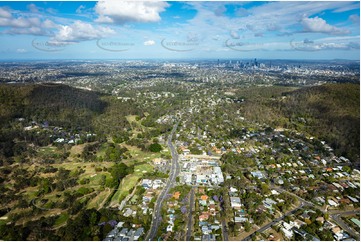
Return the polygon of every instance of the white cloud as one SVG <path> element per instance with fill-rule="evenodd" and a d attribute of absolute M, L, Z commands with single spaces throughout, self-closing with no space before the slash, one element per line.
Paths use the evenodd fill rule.
<path fill-rule="evenodd" d="M 144 45 L 147 46 L 151 46 L 156 44 L 154 40 L 148 40 L 144 42 Z"/>
<path fill-rule="evenodd" d="M 320 38 L 312 40 L 306 38 L 302 41 L 290 41 L 290 46 L 294 49 L 300 51 L 309 51 L 332 50 L 358 50 L 360 49 L 360 45 L 359 40 L 360 36 L 331 36 L 333 37 Z"/>
<path fill-rule="evenodd" d="M 237 31 L 232 30 L 230 33 L 231 37 L 234 39 L 239 39 L 240 37 Z"/>
<path fill-rule="evenodd" d="M 81 14 L 83 9 L 85 9 L 85 6 L 81 5 L 76 9 L 76 13 L 79 14 Z"/>
<path fill-rule="evenodd" d="M 33 13 L 38 13 L 39 11 L 38 7 L 34 4 L 32 3 L 28 5 L 27 8 Z"/>
<path fill-rule="evenodd" d="M 58 11 L 55 9 L 51 8 L 47 8 L 45 11 L 49 13 L 54 15 L 57 14 Z"/>
<path fill-rule="evenodd" d="M 0 27 L 7 27 L 7 29 L 3 30 L 2 33 L 11 34 L 20 34 L 43 35 L 51 35 L 52 33 L 51 29 L 57 28 L 57 25 L 55 23 L 48 19 L 43 20 L 37 17 L 31 17 L 38 15 L 39 9 L 33 4 L 31 4 L 27 6 L 32 13 L 30 16 L 24 15 L 17 16 L 14 12 L 14 16 L 9 9 L 0 8 Z"/>
<path fill-rule="evenodd" d="M 290 43 L 292 48 L 299 51 L 313 51 L 332 50 L 349 50 L 360 49 L 360 44 L 356 42 L 343 42 L 337 43 L 333 42 L 325 43 L 316 43 L 312 41 L 307 42 L 303 41 L 304 42 L 292 42 Z"/>
<path fill-rule="evenodd" d="M 0 7 L 0 18 L 11 18 L 12 15 L 11 15 L 10 11 L 4 8 Z"/>
<path fill-rule="evenodd" d="M 5 27 L 23 28 L 27 28 L 32 26 L 33 24 L 37 24 L 40 22 L 39 19 L 34 18 L 28 19 L 21 17 L 17 18 L 0 18 L 0 26 Z"/>
<path fill-rule="evenodd" d="M 303 24 L 304 31 L 309 32 L 327 33 L 330 34 L 346 34 L 350 33 L 350 31 L 346 29 L 336 27 L 329 24 L 323 19 L 316 16 L 317 17 L 311 18 L 303 18 L 301 21 L 302 26 Z"/>
<path fill-rule="evenodd" d="M 222 16 L 226 10 L 227 10 L 225 6 L 221 5 L 217 7 L 214 12 L 216 16 Z"/>
<path fill-rule="evenodd" d="M 15 51 L 18 53 L 26 53 L 27 51 L 27 50 L 20 48 Z"/>
<path fill-rule="evenodd" d="M 45 20 L 41 23 L 41 27 L 44 28 L 50 29 L 51 28 L 56 28 L 59 26 L 52 21 L 48 19 L 47 19 Z"/>
<path fill-rule="evenodd" d="M 244 17 L 250 15 L 249 11 L 246 9 L 242 7 L 238 8 L 236 11 L 236 15 L 239 17 Z"/>
<path fill-rule="evenodd" d="M 355 14 L 349 16 L 349 20 L 358 25 L 360 24 L 360 16 Z"/>
<path fill-rule="evenodd" d="M 116 32 L 112 29 L 108 27 L 103 27 L 101 26 L 97 27 L 93 27 L 93 25 L 77 20 L 72 24 L 68 26 L 69 25 L 62 25 L 59 30 L 56 34 L 53 39 L 54 41 L 63 42 L 76 42 L 89 40 L 98 39 L 109 36 L 115 33 Z"/>
<path fill-rule="evenodd" d="M 143 2 L 139 1 L 131 2 L 126 2 L 115 0 L 109 0 L 107 1 L 101 1 L 96 4 L 95 9 L 96 13 L 100 15 L 96 21 L 96 22 L 105 23 L 114 23 L 123 24 L 127 22 L 156 22 L 161 20 L 160 13 L 164 11 L 169 5 L 168 3 L 160 1 L 155 1 Z"/>
<path fill-rule="evenodd" d="M 3 32 L 9 34 L 14 34 L 14 35 L 18 34 L 27 35 L 27 34 L 34 35 L 48 35 L 50 34 L 49 31 L 48 31 L 44 29 L 39 27 L 36 27 L 32 26 L 34 27 L 24 28 L 12 28 L 5 31 Z"/>

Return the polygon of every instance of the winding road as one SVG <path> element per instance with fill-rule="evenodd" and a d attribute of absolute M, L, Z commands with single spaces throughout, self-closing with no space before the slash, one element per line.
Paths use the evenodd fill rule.
<path fill-rule="evenodd" d="M 180 169 L 178 161 L 178 154 L 172 143 L 172 138 L 177 128 L 178 124 L 179 123 L 175 124 L 168 138 L 167 144 L 171 152 L 172 158 L 172 164 L 170 174 L 167 182 L 166 185 L 158 197 L 156 202 L 155 204 L 155 208 L 153 214 L 151 226 L 145 238 L 145 240 L 154 240 L 152 239 L 156 236 L 161 220 L 162 216 L 160 215 L 163 202 L 171 187 L 174 186 L 177 177 L 180 171 Z"/>

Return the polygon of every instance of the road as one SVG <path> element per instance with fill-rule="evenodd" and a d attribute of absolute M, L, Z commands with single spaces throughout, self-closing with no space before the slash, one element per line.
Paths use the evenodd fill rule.
<path fill-rule="evenodd" d="M 280 191 L 289 193 L 298 198 L 298 200 L 302 202 L 305 205 L 313 206 L 313 207 L 317 208 L 324 213 L 327 212 L 329 213 L 331 218 L 345 231 L 352 236 L 358 240 L 360 240 L 360 236 L 359 232 L 355 231 L 346 224 L 341 218 L 342 215 L 349 215 L 358 214 L 360 213 L 359 209 L 350 211 L 334 210 L 327 211 L 321 207 L 305 200 L 300 197 L 285 190 L 279 187 L 272 186 L 273 189 Z"/>
<path fill-rule="evenodd" d="M 222 231 L 223 237 L 223 241 L 227 241 L 229 240 L 228 237 L 228 233 L 225 220 L 224 217 L 221 221 L 222 225 Z"/>
<path fill-rule="evenodd" d="M 192 228 L 193 222 L 192 224 L 193 213 L 194 197 L 195 193 L 194 192 L 194 187 L 192 187 L 191 192 L 189 204 L 189 210 L 188 219 L 187 230 L 186 237 L 186 241 L 190 241 L 192 234 Z"/>
<path fill-rule="evenodd" d="M 261 233 L 268 229 L 269 228 L 285 218 L 285 217 L 290 215 L 294 213 L 298 210 L 305 205 L 302 201 L 301 204 L 296 208 L 288 212 L 282 216 L 263 226 L 259 229 L 254 232 L 242 240 L 247 241 L 251 240 L 252 235 L 256 233 L 257 232 Z"/>
<path fill-rule="evenodd" d="M 168 138 L 167 144 L 171 152 L 172 158 L 172 163 L 169 177 L 167 182 L 164 188 L 158 197 L 155 204 L 155 208 L 153 214 L 151 226 L 145 238 L 145 240 L 154 240 L 152 239 L 156 236 L 161 220 L 162 216 L 160 214 L 163 202 L 171 187 L 174 186 L 176 178 L 178 175 L 180 170 L 178 160 L 178 154 L 172 143 L 172 138 L 177 128 L 178 124 L 179 123 L 175 124 Z"/>
<path fill-rule="evenodd" d="M 339 212 L 340 213 L 330 215 L 331 218 L 346 232 L 352 236 L 358 241 L 360 241 L 360 236 L 359 232 L 355 231 L 348 225 L 342 220 L 341 216 L 344 215 L 346 216 L 355 214 L 359 214 L 361 212 L 358 210 L 353 210 L 355 211 L 351 211 Z"/>
<path fill-rule="evenodd" d="M 251 240 L 252 235 L 256 232 L 262 233 L 263 232 L 280 221 L 284 219 L 284 217 L 285 217 L 295 212 L 299 209 L 306 205 L 315 207 L 319 209 L 323 212 L 327 212 L 319 206 L 316 205 L 308 201 L 279 187 L 272 185 L 271 184 L 271 188 L 281 192 L 285 192 L 290 194 L 294 196 L 300 201 L 300 205 L 296 208 L 285 214 L 283 216 L 276 219 L 257 230 L 245 238 L 243 239 L 246 241 Z M 333 220 L 339 224 L 342 229 L 359 240 L 360 237 L 358 232 L 353 231 L 349 226 L 344 223 L 340 217 L 342 215 L 346 215 L 359 214 L 360 210 L 354 210 L 350 211 L 335 211 L 331 212 L 330 210 L 331 215 L 330 216 Z"/>
<path fill-rule="evenodd" d="M 318 208 L 319 209 L 323 212 L 324 212 L 324 211 L 321 207 L 316 205 L 311 202 L 307 201 L 293 193 L 290 192 L 280 187 L 276 186 L 272 184 L 271 183 L 270 188 L 275 190 L 279 192 L 283 192 L 295 197 L 302 203 L 305 205 L 306 205 Z"/>

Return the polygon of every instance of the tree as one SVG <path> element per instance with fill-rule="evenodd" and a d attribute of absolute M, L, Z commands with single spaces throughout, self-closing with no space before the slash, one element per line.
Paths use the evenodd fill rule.
<path fill-rule="evenodd" d="M 245 231 L 248 232 L 250 231 L 252 226 L 251 225 L 249 222 L 250 221 L 246 221 L 244 225 Z"/>
<path fill-rule="evenodd" d="M 149 150 L 152 152 L 160 152 L 162 150 L 162 146 L 161 145 L 157 143 L 154 143 L 149 146 Z"/>
<path fill-rule="evenodd" d="M 123 178 L 128 174 L 132 172 L 132 168 L 130 167 L 129 167 L 123 163 L 118 163 L 120 164 L 116 164 L 111 167 L 111 174 L 114 180 L 118 180 L 119 181 Z"/>
<path fill-rule="evenodd" d="M 261 192 L 262 194 L 266 194 L 270 193 L 270 189 L 268 185 L 266 183 L 262 183 L 261 186 Z"/>

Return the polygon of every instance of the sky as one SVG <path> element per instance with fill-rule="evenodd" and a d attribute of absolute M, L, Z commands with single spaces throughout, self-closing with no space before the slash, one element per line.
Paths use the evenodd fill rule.
<path fill-rule="evenodd" d="M 19 60 L 36 59 L 214 59 L 237 59 L 248 58 L 271 59 L 341 59 L 360 60 L 360 1 L 314 1 L 310 2 L 298 1 L 267 2 L 263 1 L 239 1 L 235 2 L 201 1 L 182 2 L 178 1 L 139 1 L 127 2 L 116 0 L 100 1 L 0 1 L 0 59 L 5 60 L 15 59 Z"/>

